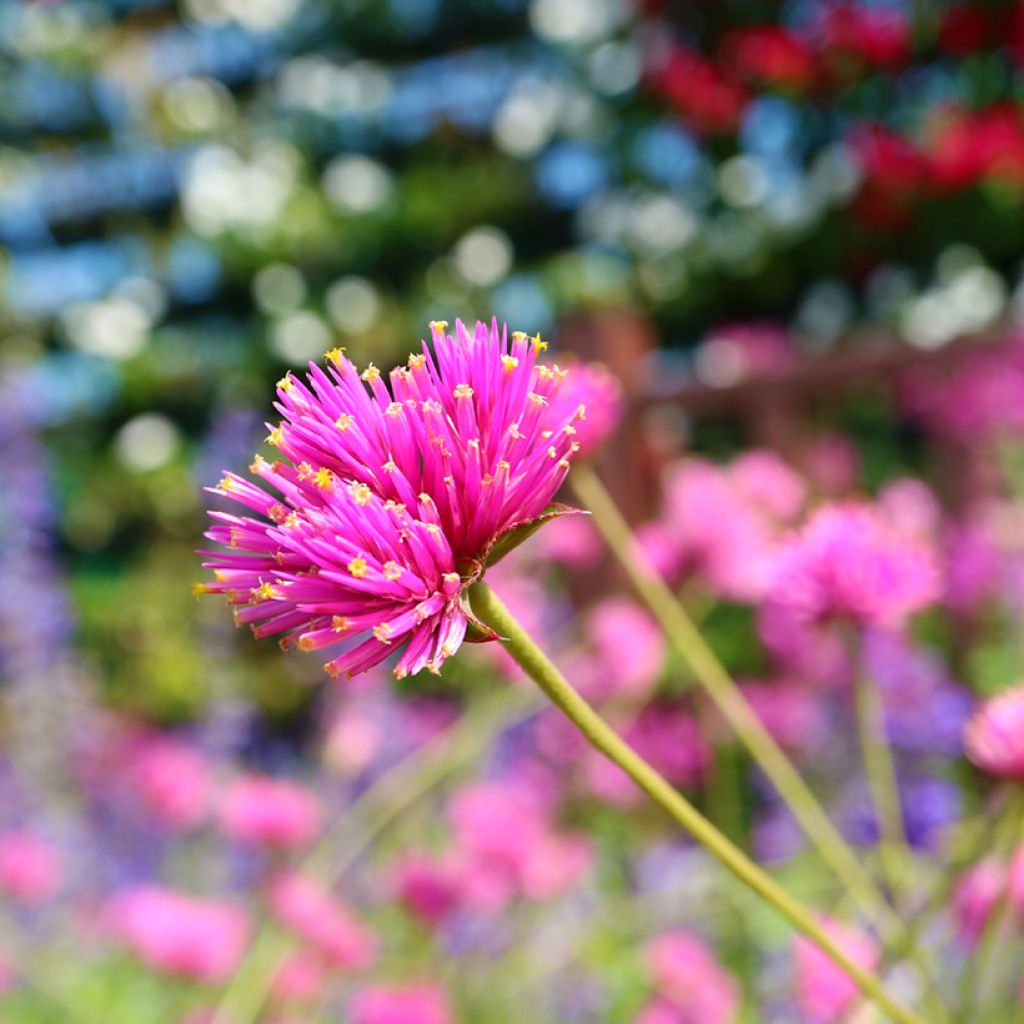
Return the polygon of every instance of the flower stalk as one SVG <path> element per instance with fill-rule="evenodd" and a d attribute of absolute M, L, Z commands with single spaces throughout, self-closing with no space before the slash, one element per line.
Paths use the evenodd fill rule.
<path fill-rule="evenodd" d="M 924 1024 L 923 1018 L 894 999 L 876 976 L 853 963 L 822 930 L 809 910 L 791 896 L 721 833 L 653 768 L 630 748 L 577 692 L 519 624 L 494 592 L 483 581 L 475 583 L 469 593 L 473 609 L 482 621 L 497 632 L 505 649 L 546 695 L 576 726 L 591 745 L 621 769 L 686 831 L 709 850 L 726 868 L 770 905 L 798 931 L 815 944 L 854 981 L 860 991 L 891 1019 L 899 1024 Z"/>

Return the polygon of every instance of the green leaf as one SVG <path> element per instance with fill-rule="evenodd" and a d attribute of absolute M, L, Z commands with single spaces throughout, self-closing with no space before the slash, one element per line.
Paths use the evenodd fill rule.
<path fill-rule="evenodd" d="M 586 511 L 555 502 L 548 505 L 537 517 L 514 524 L 495 539 L 485 556 L 484 563 L 486 567 L 493 566 L 526 540 L 544 524 L 555 519 L 570 515 L 590 515 Z"/>

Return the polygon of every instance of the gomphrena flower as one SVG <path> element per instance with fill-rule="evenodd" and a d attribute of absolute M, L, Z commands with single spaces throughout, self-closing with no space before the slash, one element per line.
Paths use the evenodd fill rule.
<path fill-rule="evenodd" d="M 206 535 L 229 550 L 210 553 L 216 581 L 197 585 L 198 592 L 226 593 L 240 623 L 249 624 L 258 637 L 284 633 L 283 645 L 309 650 L 335 648 L 326 667 L 331 674 L 363 672 L 406 645 L 394 671 L 399 677 L 438 667 L 464 642 L 471 617 L 463 591 L 501 551 L 554 511 L 546 511 L 578 448 L 575 424 L 586 415 L 582 405 L 563 412 L 555 406 L 566 371 L 537 362 L 545 342 L 479 322 L 472 331 L 457 321 L 454 336 L 443 322 L 431 324 L 432 342 L 385 378 L 372 364 L 360 374 L 339 348 L 327 354 L 327 369 L 313 364 L 305 381 L 289 374 L 279 382 L 277 407 L 283 418 L 267 439 L 283 457 L 273 463 L 258 456 L 249 468 L 258 484 L 228 472 L 214 492 L 231 497 L 258 516 L 210 512 L 217 523 Z"/>
<path fill-rule="evenodd" d="M 964 743 L 967 756 L 980 769 L 998 777 L 1024 781 L 1024 685 L 1019 685 L 988 700 L 967 723 L 964 734 Z"/>

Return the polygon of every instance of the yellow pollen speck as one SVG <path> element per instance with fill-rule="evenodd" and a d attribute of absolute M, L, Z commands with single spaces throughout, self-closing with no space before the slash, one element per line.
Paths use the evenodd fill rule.
<path fill-rule="evenodd" d="M 371 362 L 361 375 L 361 379 L 366 382 L 373 382 L 379 380 L 381 376 L 380 370 Z"/>
<path fill-rule="evenodd" d="M 430 494 L 424 492 L 419 494 L 418 498 L 421 503 L 425 505 L 429 505 L 433 504 L 433 500 Z"/>
<path fill-rule="evenodd" d="M 453 391 L 453 396 L 458 399 L 469 398 L 473 396 L 473 389 L 467 384 L 462 383 L 456 386 Z"/>
<path fill-rule="evenodd" d="M 332 619 L 332 629 L 336 632 L 346 632 L 351 628 L 352 622 L 349 618 L 339 615 L 335 615 Z"/>
<path fill-rule="evenodd" d="M 250 472 L 256 475 L 260 474 L 266 470 L 267 466 L 267 462 L 261 455 L 257 454 L 249 467 Z"/>
<path fill-rule="evenodd" d="M 226 573 L 222 570 L 214 570 L 214 576 L 217 582 L 225 582 L 227 578 Z"/>
<path fill-rule="evenodd" d="M 503 369 L 507 372 L 511 372 L 517 368 L 519 364 L 518 358 L 510 355 L 503 355 L 501 358 Z"/>
<path fill-rule="evenodd" d="M 440 526 L 437 524 L 431 523 L 426 525 L 427 532 L 434 536 L 440 536 L 442 533 Z"/>
<path fill-rule="evenodd" d="M 550 430 L 546 430 L 541 432 L 541 437 L 544 439 L 549 439 L 553 435 L 554 431 Z"/>
<path fill-rule="evenodd" d="M 500 460 L 497 464 L 497 469 L 500 471 L 509 472 L 511 468 L 511 464 L 506 460 Z"/>
<path fill-rule="evenodd" d="M 402 576 L 402 569 L 400 565 L 393 561 L 387 561 L 383 567 L 383 574 L 385 578 L 390 581 L 396 581 Z"/>
<path fill-rule="evenodd" d="M 276 523 L 282 523 L 288 517 L 288 510 L 282 504 L 276 503 L 269 508 L 268 513 L 269 518 Z"/>
<path fill-rule="evenodd" d="M 305 636 L 301 636 L 298 642 L 299 649 L 304 652 L 310 652 L 315 649 L 315 643 L 312 638 Z"/>
<path fill-rule="evenodd" d="M 565 434 L 568 436 L 574 436 L 578 433 L 575 427 L 573 427 L 570 425 L 566 425 L 563 429 Z"/>
<path fill-rule="evenodd" d="M 294 381 L 290 374 L 286 374 L 285 376 L 277 381 L 276 387 L 287 394 L 291 390 L 294 385 Z"/>
<path fill-rule="evenodd" d="M 432 332 L 445 332 L 449 326 L 447 321 L 443 320 L 438 320 L 436 321 L 431 321 L 429 325 Z"/>
<path fill-rule="evenodd" d="M 284 440 L 284 428 L 279 426 L 271 431 L 266 440 L 269 445 L 279 447 Z"/>
<path fill-rule="evenodd" d="M 231 477 L 226 475 L 221 480 L 218 485 L 218 489 L 219 489 L 225 492 L 230 492 L 234 486 L 234 482 Z"/>
<path fill-rule="evenodd" d="M 346 350 L 342 347 L 335 347 L 325 353 L 324 358 L 335 363 L 337 365 L 341 364 Z"/>
<path fill-rule="evenodd" d="M 340 674 L 340 670 L 333 660 L 332 662 L 325 663 L 324 668 L 325 672 L 332 678 L 337 678 Z"/>
<path fill-rule="evenodd" d="M 541 395 L 534 392 L 529 392 L 527 396 L 529 400 L 535 404 L 546 406 L 549 404 L 548 400 Z"/>
<path fill-rule="evenodd" d="M 280 597 L 280 593 L 271 583 L 260 580 L 260 586 L 252 589 L 251 593 L 254 599 L 263 600 L 271 600 Z"/>
<path fill-rule="evenodd" d="M 314 477 L 314 481 L 317 487 L 321 490 L 331 488 L 333 481 L 333 475 L 329 469 L 325 468 L 321 468 L 316 473 Z"/>
<path fill-rule="evenodd" d="M 368 571 L 368 565 L 365 559 L 358 555 L 348 563 L 347 568 L 349 572 L 353 577 L 362 578 L 366 576 Z"/>
<path fill-rule="evenodd" d="M 513 341 L 520 342 L 524 342 L 527 340 L 528 336 L 527 332 L 519 330 L 512 332 L 511 337 Z"/>
<path fill-rule="evenodd" d="M 352 425 L 355 417 L 347 413 L 343 413 L 335 420 L 335 426 L 343 432 L 348 430 Z"/>
<path fill-rule="evenodd" d="M 300 523 L 300 519 L 297 513 L 293 511 L 289 513 L 283 523 L 284 527 L 293 528 L 298 527 Z"/>
<path fill-rule="evenodd" d="M 305 480 L 311 477 L 315 472 L 313 467 L 310 463 L 303 461 L 297 468 L 297 473 L 299 480 Z"/>
<path fill-rule="evenodd" d="M 586 407 L 584 404 L 580 404 L 577 409 L 574 415 L 574 419 L 582 420 L 586 418 Z"/>
<path fill-rule="evenodd" d="M 537 334 L 530 339 L 534 347 L 538 351 L 544 351 L 549 347 L 548 343 L 542 340 L 539 331 Z"/>
<path fill-rule="evenodd" d="M 359 483 L 353 482 L 349 487 L 349 492 L 356 504 L 362 506 L 368 504 L 372 497 L 372 493 L 368 485 L 364 483 Z"/>
<path fill-rule="evenodd" d="M 240 535 L 238 528 L 232 527 L 229 533 L 229 542 L 231 547 L 236 547 L 239 545 Z"/>
<path fill-rule="evenodd" d="M 558 457 L 558 453 L 555 447 L 553 446 L 548 448 L 548 453 L 549 457 L 553 458 L 553 459 Z"/>
<path fill-rule="evenodd" d="M 414 353 L 409 356 L 408 363 L 410 369 L 419 369 L 426 365 L 426 356 L 421 353 Z"/>
<path fill-rule="evenodd" d="M 391 402 L 386 409 L 386 414 L 392 417 L 396 417 L 400 415 L 404 412 L 404 408 L 401 402 Z"/>
<path fill-rule="evenodd" d="M 391 644 L 390 638 L 392 633 L 392 628 L 386 622 L 373 627 L 372 631 L 375 638 L 380 642 L 384 644 Z"/>
<path fill-rule="evenodd" d="M 457 572 L 449 572 L 442 575 L 443 580 L 448 583 L 453 584 L 461 584 L 461 578 Z"/>
<path fill-rule="evenodd" d="M 557 464 L 559 468 L 564 469 L 570 469 L 570 463 L 568 459 L 561 459 Z"/>
<path fill-rule="evenodd" d="M 382 465 L 381 470 L 389 474 L 393 473 L 398 469 L 397 464 L 392 460 L 390 459 Z"/>
<path fill-rule="evenodd" d="M 209 584 L 199 581 L 194 581 L 191 585 L 191 591 L 193 596 L 198 597 L 212 592 Z"/>
<path fill-rule="evenodd" d="M 473 438 L 468 440 L 467 445 L 476 451 L 479 451 L 480 446 L 480 442 L 479 438 Z"/>
<path fill-rule="evenodd" d="M 519 440 L 523 435 L 517 422 L 513 422 L 509 428 L 509 432 L 512 437 Z"/>

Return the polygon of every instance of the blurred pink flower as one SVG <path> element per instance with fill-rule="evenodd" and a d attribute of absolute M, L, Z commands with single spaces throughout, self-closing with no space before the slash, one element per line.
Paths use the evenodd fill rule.
<path fill-rule="evenodd" d="M 637 695 L 648 692 L 657 681 L 665 661 L 666 643 L 661 629 L 648 612 L 627 597 L 611 596 L 591 608 L 586 617 L 586 633 L 594 649 L 601 678 L 595 687 L 603 695 L 622 693 Z"/>
<path fill-rule="evenodd" d="M 143 743 L 132 767 L 132 783 L 149 813 L 170 827 L 184 829 L 196 826 L 205 817 L 209 807 L 211 781 L 209 767 L 205 758 L 186 744 L 164 737 L 156 737 Z"/>
<path fill-rule="evenodd" d="M 964 735 L 965 754 L 977 767 L 990 774 L 1024 782 L 1024 685 L 1018 685 L 987 700 L 966 724 Z"/>
<path fill-rule="evenodd" d="M 794 682 L 780 680 L 768 682 L 748 682 L 741 684 L 742 693 L 765 727 L 779 745 L 790 750 L 805 750 L 813 747 L 823 738 L 827 725 L 824 711 L 817 693 L 808 687 Z"/>
<path fill-rule="evenodd" d="M 834 497 L 845 495 L 855 487 L 860 477 L 860 465 L 858 451 L 849 439 L 839 434 L 829 434 L 817 438 L 809 446 L 804 455 L 804 463 L 808 477 L 816 489 L 827 496 Z"/>
<path fill-rule="evenodd" d="M 856 984 L 819 947 L 803 937 L 797 937 L 795 941 L 796 997 L 801 1013 L 815 1024 L 831 1024 L 838 1021 L 859 993 Z M 820 923 L 826 934 L 852 963 L 865 970 L 874 970 L 879 958 L 879 951 L 876 943 L 866 935 L 834 920 L 824 919 Z"/>
<path fill-rule="evenodd" d="M 311 1000 L 322 992 L 328 980 L 327 972 L 322 957 L 311 950 L 297 950 L 288 954 L 278 967 L 273 983 L 272 996 L 278 1003 L 287 1004 Z"/>
<path fill-rule="evenodd" d="M 713 954 L 697 937 L 682 931 L 670 931 L 648 942 L 646 953 L 647 962 L 657 997 L 636 1019 L 635 1024 L 726 1024 L 732 1024 L 737 1019 L 740 1003 L 739 987 L 731 974 L 722 968 Z"/>
<path fill-rule="evenodd" d="M 28 905 L 36 905 L 46 902 L 54 896 L 62 882 L 62 866 L 55 850 L 47 841 L 29 831 L 20 830 L 7 833 L 0 838 L 0 892 L 12 902 Z"/>
<path fill-rule="evenodd" d="M 988 857 L 968 869 L 957 883 L 952 900 L 960 937 L 969 945 L 977 941 L 981 935 L 992 911 L 1006 892 L 1008 880 L 1006 866 L 993 857 Z"/>
<path fill-rule="evenodd" d="M 586 413 L 574 422 L 575 440 L 579 445 L 579 458 L 586 458 L 593 454 L 620 425 L 624 412 L 622 386 L 617 377 L 602 363 L 570 361 L 566 367 L 567 375 L 558 393 L 552 400 L 547 416 L 551 429 L 558 430 L 581 406 Z"/>
<path fill-rule="evenodd" d="M 334 965 L 351 970 L 363 970 L 376 958 L 377 944 L 374 934 L 317 881 L 296 873 L 288 873 L 277 877 L 271 882 L 268 893 L 270 907 L 281 922 L 317 950 Z"/>
<path fill-rule="evenodd" d="M 568 516 L 559 518 L 538 534 L 532 549 L 538 558 L 544 558 L 571 569 L 584 569 L 592 567 L 599 561 L 602 551 L 602 543 L 598 533 L 588 516 Z"/>
<path fill-rule="evenodd" d="M 323 752 L 324 761 L 334 770 L 346 775 L 357 775 L 367 767 L 379 753 L 384 737 L 382 728 L 370 713 L 362 708 L 346 705 L 330 722 Z"/>
<path fill-rule="evenodd" d="M 355 994 L 349 1005 L 349 1015 L 353 1024 L 454 1024 L 454 1018 L 443 990 L 439 986 L 428 984 L 401 986 L 375 986 L 363 988 Z"/>
<path fill-rule="evenodd" d="M 401 856 L 392 871 L 393 885 L 398 899 L 417 917 L 426 924 L 437 925 L 457 908 L 462 898 L 463 888 L 463 878 L 457 861 L 450 857 L 441 857 L 427 853 L 410 852 Z"/>
<path fill-rule="evenodd" d="M 698 725 L 689 712 L 676 705 L 660 702 L 646 707 L 636 719 L 621 731 L 627 743 L 674 785 L 688 787 L 698 783 L 711 762 L 711 753 Z M 635 806 L 642 798 L 641 792 L 631 778 L 617 766 L 595 752 L 587 750 L 583 760 L 586 778 L 595 794 L 620 807 Z"/>
<path fill-rule="evenodd" d="M 727 469 L 735 488 L 743 499 L 781 523 L 790 524 L 800 513 L 807 498 L 807 485 L 797 472 L 772 451 L 753 450 L 736 457 Z"/>
<path fill-rule="evenodd" d="M 242 956 L 247 942 L 248 930 L 246 915 L 239 907 L 225 901 L 197 899 L 171 890 L 150 886 L 129 890 L 116 897 L 111 908 L 112 930 L 125 941 L 142 961 L 158 972 L 204 982 L 222 982 L 234 971 Z"/>
<path fill-rule="evenodd" d="M 1003 562 L 1003 556 L 990 530 L 982 522 L 970 522 L 950 527 L 946 534 L 943 546 L 946 553 L 946 580 L 945 603 L 958 612 L 972 612 L 996 591 Z"/>
<path fill-rule="evenodd" d="M 231 785 L 224 797 L 220 810 L 220 818 L 223 829 L 229 837 L 239 842 L 282 849 L 296 848 L 308 845 L 319 834 L 322 818 L 322 809 L 316 797 L 304 787 L 293 782 L 253 775 L 240 778 Z"/>
<path fill-rule="evenodd" d="M 873 505 L 849 502 L 822 507 L 809 519 L 803 530 L 781 548 L 773 566 L 770 601 L 787 606 L 807 621 L 849 618 L 861 624 L 900 627 L 909 616 L 940 597 L 940 576 L 932 548 L 906 536 L 892 526 Z"/>
<path fill-rule="evenodd" d="M 934 541 L 942 525 L 942 509 L 934 493 L 923 481 L 908 476 L 891 482 L 878 492 L 877 506 L 884 519 L 898 532 L 908 537 L 926 543 Z"/>

